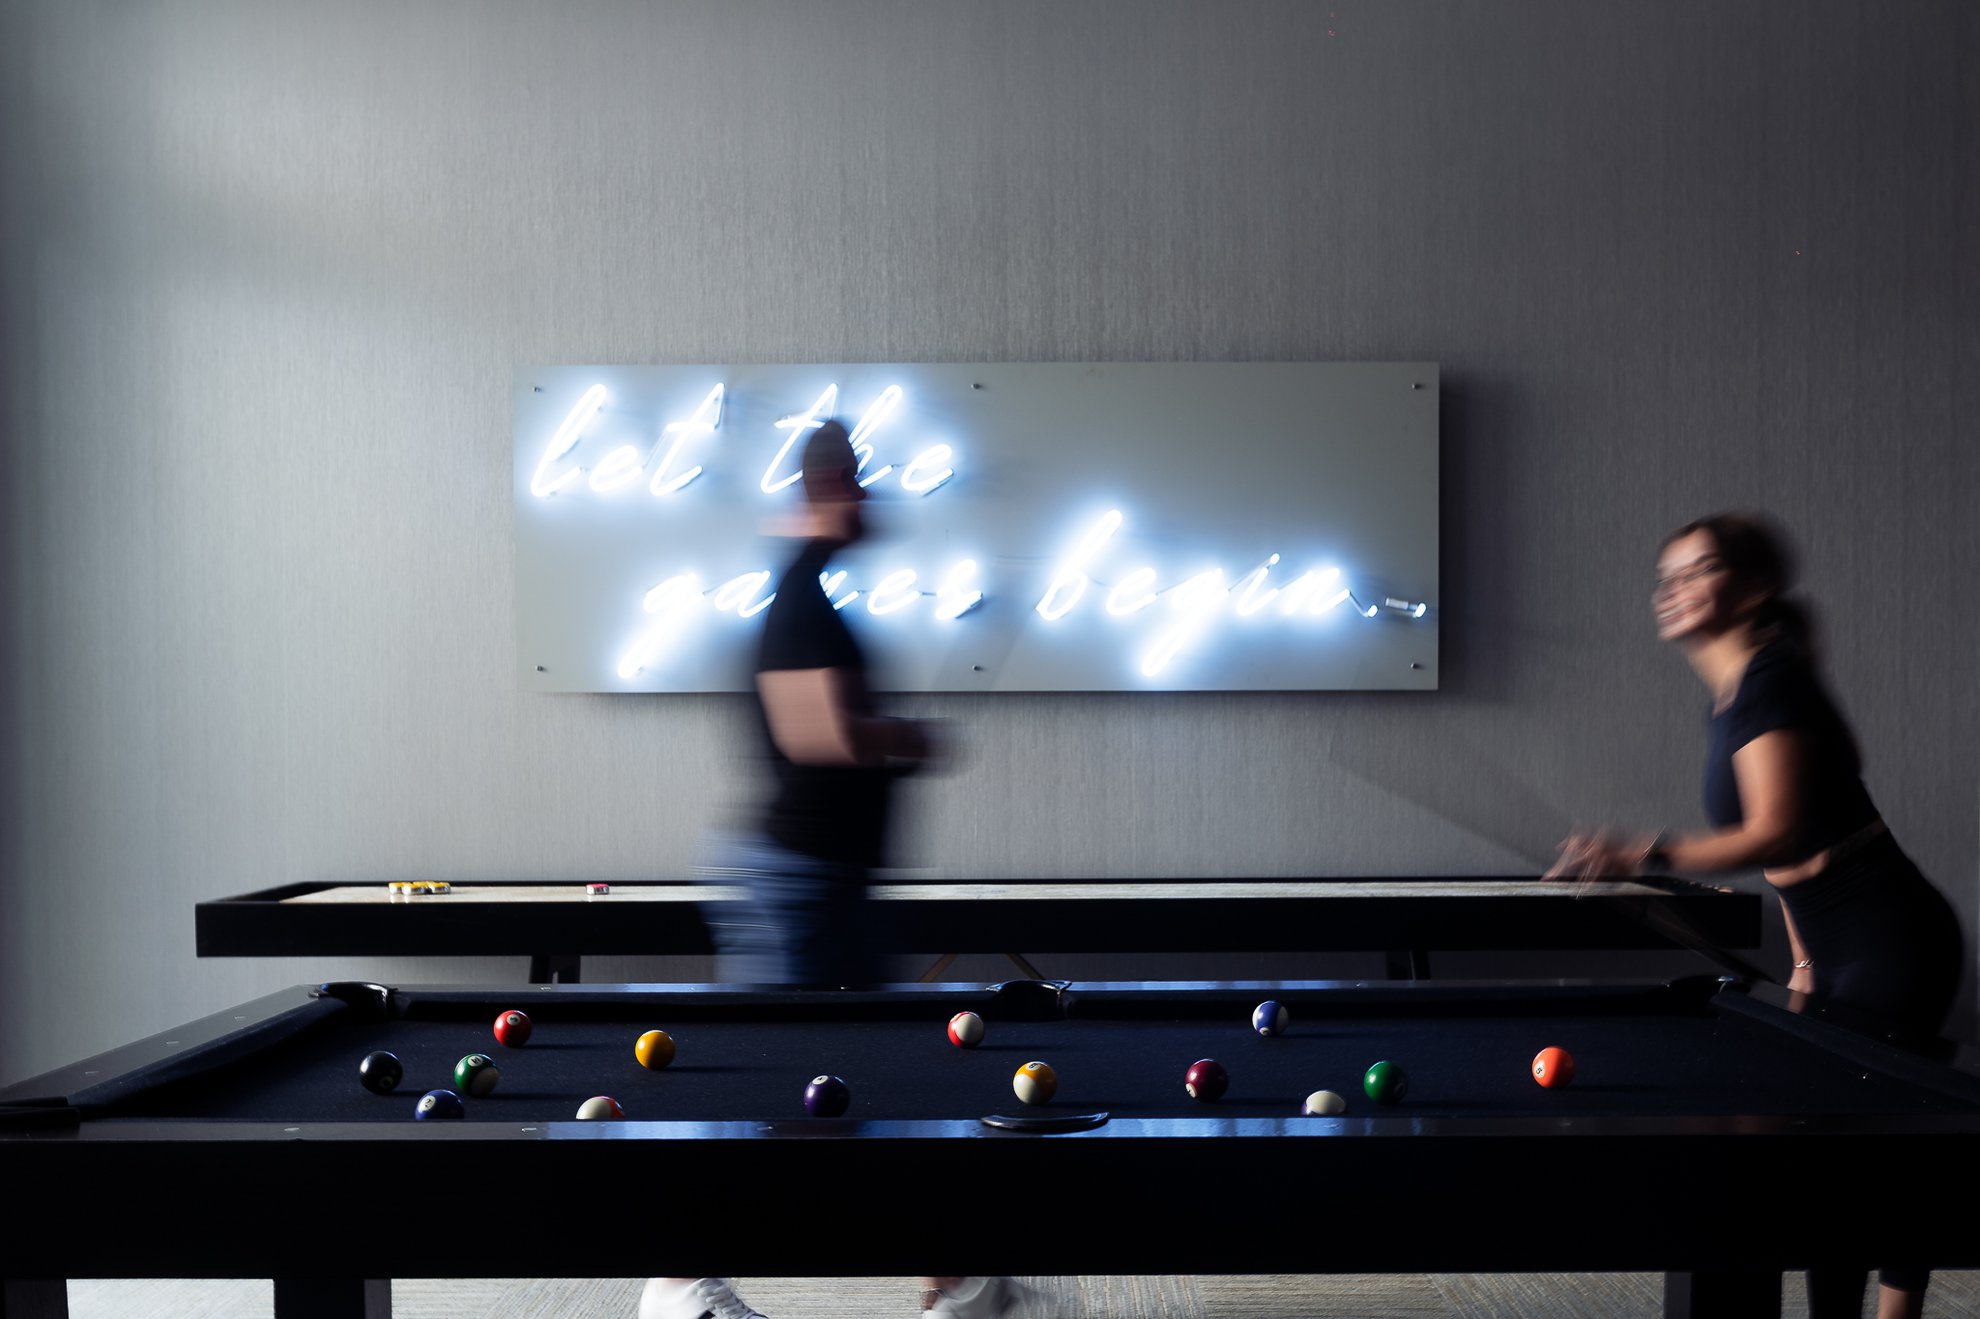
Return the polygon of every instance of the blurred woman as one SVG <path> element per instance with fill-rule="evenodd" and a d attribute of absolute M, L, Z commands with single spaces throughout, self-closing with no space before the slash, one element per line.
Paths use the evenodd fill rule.
<path fill-rule="evenodd" d="M 1568 838 L 1550 875 L 1582 877 L 1652 872 L 1716 873 L 1759 867 L 1781 900 L 1793 958 L 1789 989 L 1868 1015 L 1902 1036 L 1930 1036 L 1939 1029 L 1956 991 L 1965 954 L 1955 912 L 1901 850 L 1864 787 L 1857 743 L 1818 674 L 1809 614 L 1792 596 L 1792 566 L 1782 539 L 1761 517 L 1720 513 L 1685 525 L 1667 537 L 1659 553 L 1653 603 L 1659 638 L 1679 648 L 1711 695 L 1703 795 L 1712 830 L 1629 838 L 1601 832 Z M 1821 1269 L 1810 1273 L 1811 1315 L 1860 1314 L 1865 1275 Z M 1887 1268 L 1880 1276 L 1879 1319 L 1920 1315 L 1928 1272 Z M 1819 1196 L 1817 1183 L 1794 1188 L 1798 1197 Z"/>

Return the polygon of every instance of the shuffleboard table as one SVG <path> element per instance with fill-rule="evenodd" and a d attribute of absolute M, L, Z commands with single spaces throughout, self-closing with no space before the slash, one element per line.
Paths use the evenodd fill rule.
<path fill-rule="evenodd" d="M 909 953 L 1006 953 L 1029 978 L 1040 974 L 1029 959 L 1055 954 L 1114 952 L 1383 952 L 1389 978 L 1428 979 L 1433 951 L 1646 949 L 1685 946 L 1728 954 L 1760 945 L 1761 899 L 1728 887 L 1663 877 L 1604 880 L 1587 888 L 1525 876 L 1114 880 L 928 880 L 879 884 L 870 889 L 880 946 Z M 523 955 L 534 983 L 578 982 L 583 956 L 691 954 L 712 951 L 707 923 L 740 908 L 745 893 L 733 887 L 681 881 L 612 881 L 607 894 L 593 896 L 584 882 L 456 881 L 441 895 L 400 895 L 380 881 L 295 883 L 196 904 L 196 946 L 202 957 Z M 923 978 L 932 980 L 948 963 L 946 956 Z"/>

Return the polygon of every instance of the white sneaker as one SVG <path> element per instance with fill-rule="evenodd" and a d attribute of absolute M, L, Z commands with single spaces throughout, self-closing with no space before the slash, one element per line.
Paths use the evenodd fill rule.
<path fill-rule="evenodd" d="M 1031 1300 L 1038 1299 L 1038 1294 L 1009 1277 L 968 1278 L 952 1293 L 937 1290 L 933 1303 L 926 1308 L 924 1314 L 949 1319 L 1003 1319 Z"/>
<path fill-rule="evenodd" d="M 736 1295 L 724 1278 L 701 1278 L 689 1283 L 667 1278 L 651 1278 L 647 1283 L 640 1300 L 639 1319 L 767 1319 Z"/>

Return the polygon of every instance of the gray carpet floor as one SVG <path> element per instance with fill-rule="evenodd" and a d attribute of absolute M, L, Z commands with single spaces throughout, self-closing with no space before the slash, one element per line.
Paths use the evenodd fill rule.
<path fill-rule="evenodd" d="M 1452 1275 L 1340 1275 L 1081 1277 L 1024 1279 L 1051 1300 L 1050 1306 L 1028 1307 L 1027 1319 L 1226 1319 L 1348 1319 L 1381 1316 L 1426 1319 L 1656 1319 L 1662 1313 L 1660 1274 Z M 642 1280 L 479 1280 L 399 1280 L 392 1290 L 398 1319 L 549 1319 L 552 1315 L 634 1319 Z M 69 1284 L 71 1319 L 268 1319 L 272 1314 L 272 1287 L 266 1281 L 88 1280 Z M 740 1295 L 773 1319 L 914 1319 L 919 1313 L 915 1282 L 904 1279 L 747 1278 L 734 1281 Z M 1937 1274 L 1925 1308 L 1928 1319 L 1980 1319 L 1980 1271 Z M 1799 1277 L 1788 1275 L 1783 1319 L 1802 1319 L 1807 1309 Z"/>

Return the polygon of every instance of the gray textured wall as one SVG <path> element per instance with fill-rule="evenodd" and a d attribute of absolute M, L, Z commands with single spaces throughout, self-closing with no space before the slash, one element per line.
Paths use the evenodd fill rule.
<path fill-rule="evenodd" d="M 1980 20 L 1968 4 L 1321 0 L 1310 3 L 84 3 L 0 2 L 0 395 L 5 644 L 0 771 L 0 1081 L 304 978 L 520 979 L 519 962 L 198 963 L 190 910 L 198 899 L 309 877 L 639 876 L 676 870 L 744 782 L 731 700 L 523 696 L 513 680 L 507 377 L 528 361 L 1439 360 L 1445 376 L 1444 689 L 1435 695 L 919 698 L 967 724 L 969 754 L 955 774 L 916 788 L 903 861 L 947 874 L 1464 873 L 1519 868 L 1569 819 L 1693 823 L 1703 693 L 1647 625 L 1649 565 L 1660 531 L 1712 507 L 1764 504 L 1804 536 L 1809 583 L 1831 622 L 1833 677 L 1866 742 L 1871 786 L 1900 835 L 1973 923 L 1980 888 L 1980 722 L 1974 697 L 1977 462 L 1958 425 L 1975 414 Z M 698 966 L 612 962 L 596 975 L 694 975 Z"/>

